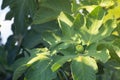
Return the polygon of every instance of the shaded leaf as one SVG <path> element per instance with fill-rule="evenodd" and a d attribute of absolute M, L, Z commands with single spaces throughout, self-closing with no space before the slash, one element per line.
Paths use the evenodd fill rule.
<path fill-rule="evenodd" d="M 69 0 L 63 1 L 65 0 L 56 0 L 58 1 L 54 0 L 50 0 L 52 1 L 46 0 L 39 0 L 39 2 L 40 6 L 52 9 L 55 11 L 59 12 L 63 11 L 69 13 L 71 13 L 71 4 Z"/>
<path fill-rule="evenodd" d="M 29 32 L 25 35 L 22 45 L 27 48 L 32 48 L 36 46 L 42 42 L 43 42 L 42 38 L 41 37 L 41 33 L 39 33 L 33 30 L 29 30 L 31 31 L 27 31 Z"/>
<path fill-rule="evenodd" d="M 104 66 L 105 66 L 105 67 L 110 69 L 113 70 L 119 70 L 120 68 L 120 63 L 114 59 L 109 60 Z"/>
<path fill-rule="evenodd" d="M 13 13 L 9 15 L 15 15 L 13 16 L 14 18 L 14 28 L 15 26 L 14 30 L 15 29 L 14 33 L 18 35 L 21 34 L 25 34 L 27 30 L 28 24 L 30 23 L 28 15 L 29 16 L 31 17 L 29 18 L 33 18 L 33 15 L 36 10 L 36 2 L 33 0 L 16 0 L 18 1 L 14 1 L 14 3 L 10 5 L 10 8 L 12 12 L 10 13 Z"/>
<path fill-rule="evenodd" d="M 13 16 L 14 12 L 12 10 L 8 12 L 5 17 L 5 20 L 11 20 L 12 19 L 14 15 Z"/>
<path fill-rule="evenodd" d="M 5 48 L 8 52 L 7 57 L 8 64 L 12 64 L 15 60 L 16 57 L 19 52 L 20 48 L 21 47 L 17 45 L 16 47 L 15 44 L 16 41 L 13 35 L 9 37 L 7 43 L 6 42 Z"/>
<path fill-rule="evenodd" d="M 29 66 L 25 64 L 26 65 L 21 65 L 21 66 L 17 68 L 13 75 L 13 80 L 18 80 L 20 76 L 24 73 L 25 73 Z"/>
<path fill-rule="evenodd" d="M 58 17 L 59 13 L 59 12 L 56 11 L 49 8 L 44 7 L 40 7 L 40 9 L 36 12 L 34 17 L 33 24 L 40 24 L 54 20 Z"/>
<path fill-rule="evenodd" d="M 3 9 L 12 3 L 14 0 L 3 0 L 1 8 Z"/>
<path fill-rule="evenodd" d="M 47 0 L 43 1 L 39 0 L 39 3 L 40 7 L 36 14 L 35 13 L 33 24 L 39 24 L 54 20 L 55 18 L 56 20 L 61 11 L 67 12 L 70 13 L 71 11 L 71 5 L 69 0 L 66 0 L 64 3 L 64 0 L 56 0 L 58 1 L 54 0 L 51 1 Z"/>
<path fill-rule="evenodd" d="M 22 45 L 27 48 L 32 48 L 36 46 L 41 43 L 44 43 L 42 44 L 48 46 L 47 42 L 52 43 L 56 43 L 54 41 L 50 42 L 52 41 L 49 39 L 54 39 L 55 34 L 53 37 L 54 31 L 56 34 L 60 34 L 60 30 L 58 24 L 56 20 L 52 21 L 42 24 L 34 25 L 32 25 L 31 28 L 26 34 L 23 41 Z"/>

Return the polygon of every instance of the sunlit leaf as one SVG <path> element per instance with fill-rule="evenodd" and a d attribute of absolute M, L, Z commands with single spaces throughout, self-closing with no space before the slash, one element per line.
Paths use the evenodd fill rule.
<path fill-rule="evenodd" d="M 120 14 L 120 0 L 116 0 L 115 2 L 114 0 L 115 4 L 114 8 L 108 10 L 108 14 L 106 16 L 104 21 L 105 21 L 111 18 L 119 19 L 120 17 L 119 12 Z M 108 0 L 108 1 L 109 1 L 110 0 Z"/>
<path fill-rule="evenodd" d="M 25 73 L 28 68 L 32 66 L 35 62 L 47 60 L 50 60 L 47 56 L 46 54 L 48 54 L 48 52 L 45 48 L 43 49 L 38 49 L 40 50 L 37 49 L 36 51 L 34 50 L 31 51 L 30 54 L 32 56 L 23 58 L 17 60 L 13 66 L 14 69 L 16 69 L 13 76 L 13 80 L 19 80 L 17 79 L 21 77 L 19 76 L 21 76 Z M 20 60 L 20 64 L 19 62 Z M 40 55 L 40 53 L 41 53 L 41 54 Z M 18 63 L 19 63 L 19 64 L 18 65 Z"/>
<path fill-rule="evenodd" d="M 97 65 L 94 59 L 93 59 L 89 57 L 84 57 L 80 56 L 78 57 L 77 57 L 72 61 L 71 68 L 73 80 L 96 80 L 95 74 L 97 71 Z"/>
<path fill-rule="evenodd" d="M 81 32 L 81 37 L 85 43 L 89 44 L 93 42 L 95 42 L 99 40 L 101 40 L 110 35 L 115 28 L 117 27 L 116 22 L 113 18 L 113 20 L 109 20 L 105 22 L 107 23 L 103 24 L 103 19 L 105 15 L 105 11 L 100 7 L 96 7 L 87 17 L 89 18 L 86 19 L 87 23 L 86 21 L 86 26 L 81 27 L 80 34 Z"/>
<path fill-rule="evenodd" d="M 58 18 L 59 25 L 62 31 L 62 34 L 67 37 L 68 35 L 70 37 L 72 34 L 72 30 L 71 25 L 72 27 L 74 18 L 68 14 L 66 14 L 62 12 L 61 13 Z"/>
<path fill-rule="evenodd" d="M 115 1 L 113 0 L 102 0 L 100 4 L 100 6 L 107 8 L 108 8 L 114 5 L 115 3 Z"/>
<path fill-rule="evenodd" d="M 104 63 L 106 63 L 110 58 L 109 50 L 104 47 L 101 48 L 103 49 L 97 50 L 97 48 L 98 44 L 92 44 L 88 47 L 88 51 L 87 55 L 90 56 L 94 57 L 95 59 L 100 61 Z"/>
<path fill-rule="evenodd" d="M 51 80 L 55 78 L 56 76 L 55 72 L 52 72 L 50 68 L 51 62 L 51 60 L 49 59 L 45 59 L 47 60 L 41 60 L 37 62 L 28 69 L 26 75 L 25 76 L 26 80 L 39 80 L 37 79 L 42 80 Z"/>

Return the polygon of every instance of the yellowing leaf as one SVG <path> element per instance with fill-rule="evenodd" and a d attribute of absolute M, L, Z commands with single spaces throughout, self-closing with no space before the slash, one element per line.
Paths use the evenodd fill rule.
<path fill-rule="evenodd" d="M 116 6 L 115 4 L 114 8 L 108 10 L 108 13 L 105 18 L 104 21 L 107 21 L 105 20 L 116 18 L 114 19 L 120 18 L 120 0 L 117 0 L 116 2 Z"/>

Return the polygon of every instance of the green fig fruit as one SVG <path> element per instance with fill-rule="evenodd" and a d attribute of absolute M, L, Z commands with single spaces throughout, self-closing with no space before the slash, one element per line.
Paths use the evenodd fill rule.
<path fill-rule="evenodd" d="M 76 51 L 80 53 L 84 51 L 84 47 L 81 45 L 77 45 L 76 47 Z"/>

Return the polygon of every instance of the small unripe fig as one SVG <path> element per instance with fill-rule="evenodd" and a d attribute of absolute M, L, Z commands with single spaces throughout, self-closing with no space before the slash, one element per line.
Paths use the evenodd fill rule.
<path fill-rule="evenodd" d="M 84 47 L 81 45 L 77 45 L 76 47 L 76 51 L 81 53 L 82 52 L 84 51 Z"/>

